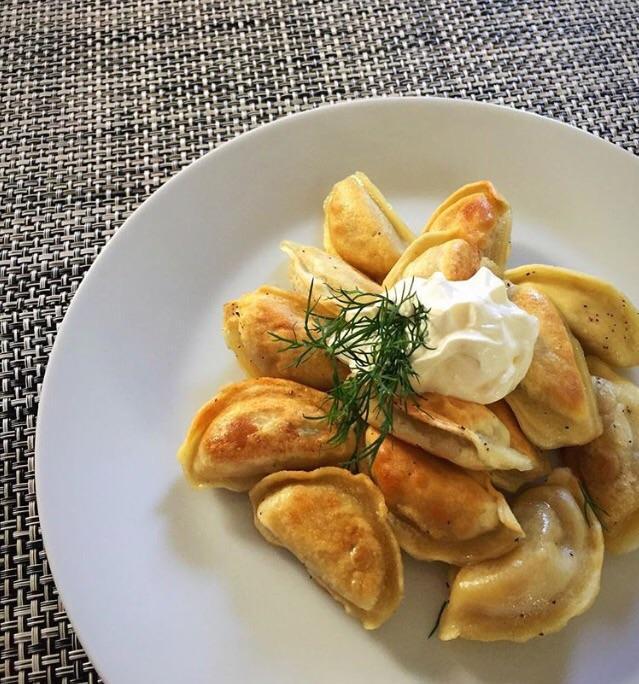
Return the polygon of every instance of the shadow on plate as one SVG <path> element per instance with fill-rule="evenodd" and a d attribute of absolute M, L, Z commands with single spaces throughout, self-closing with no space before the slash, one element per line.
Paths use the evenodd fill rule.
<path fill-rule="evenodd" d="M 570 654 L 570 636 L 565 632 L 555 636 L 547 637 L 548 643 L 543 645 L 539 639 L 527 644 L 485 643 L 462 641 L 441 642 L 434 636 L 428 640 L 428 635 L 433 627 L 439 610 L 447 592 L 445 585 L 447 570 L 443 564 L 427 564 L 405 557 L 405 581 L 406 597 L 397 614 L 385 625 L 371 636 L 377 646 L 385 649 L 404 669 L 408 670 L 419 680 L 430 683 L 482 682 L 493 684 L 558 684 L 564 680 L 564 673 Z M 549 663 L 543 652 L 550 647 L 553 651 L 551 672 L 548 667 Z M 406 630 L 406 625 L 419 625 L 418 631 Z"/>
<path fill-rule="evenodd" d="M 189 563 L 214 569 L 219 565 L 215 561 L 222 550 L 220 543 L 220 529 L 224 529 L 234 539 L 241 538 L 259 541 L 260 537 L 254 528 L 251 508 L 245 494 L 221 490 L 194 489 L 182 478 L 178 478 L 168 491 L 159 508 L 165 518 L 168 539 L 180 556 Z M 221 508 L 224 512 L 224 519 L 220 520 L 217 514 Z"/>
<path fill-rule="evenodd" d="M 404 555 L 406 597 L 395 615 L 379 631 L 366 632 L 317 586 L 289 552 L 266 545 L 253 525 L 251 508 L 246 494 L 217 490 L 195 490 L 180 478 L 169 489 L 159 509 L 166 518 L 168 541 L 185 561 L 224 583 L 241 621 L 251 635 L 251 648 L 263 654 L 265 661 L 295 677 L 305 677 L 305 651 L 312 643 L 314 651 L 333 653 L 336 659 L 344 657 L 361 662 L 363 681 L 378 682 L 371 665 L 383 652 L 397 663 L 397 671 L 403 673 L 396 682 L 510 684 L 562 684 L 569 681 L 584 684 L 633 682 L 637 664 L 631 656 L 638 626 L 639 598 L 631 591 L 639 571 L 639 554 L 606 559 L 601 593 L 591 611 L 571 621 L 563 631 L 522 644 L 504 642 L 484 643 L 459 640 L 447 642 L 427 638 L 446 593 L 447 566 L 437 563 L 421 563 Z M 584 672 L 579 666 L 581 655 L 594 649 L 602 653 L 597 667 Z M 259 569 L 255 573 L 237 567 L 240 558 Z M 232 558 L 230 547 L 243 547 L 243 554 Z M 340 639 L 335 643 L 336 618 L 339 623 Z M 287 635 L 287 648 L 282 650 L 282 633 Z M 277 616 L 278 629 L 273 629 L 273 616 Z M 295 599 L 304 600 L 301 610 Z"/>
<path fill-rule="evenodd" d="M 424 582 L 424 576 L 434 564 L 424 566 L 408 558 L 405 563 L 406 599 L 397 614 L 377 632 L 372 633 L 373 640 L 422 681 L 431 683 L 466 682 L 481 682 L 487 684 L 561 684 L 568 681 L 583 684 L 634 682 L 637 671 L 636 660 L 628 655 L 634 648 L 638 624 L 639 597 L 630 590 L 639 572 L 639 554 L 606 558 L 601 591 L 594 605 L 587 613 L 572 620 L 562 631 L 521 644 L 505 642 L 484 643 L 462 640 L 441 642 L 435 637 L 427 639 L 440 605 L 433 603 L 432 595 L 435 591 L 439 602 L 446 595 L 446 590 Z M 579 667 L 580 655 L 593 649 L 601 653 L 597 668 L 584 673 Z M 425 626 L 417 634 L 406 630 L 406 624 Z M 426 612 L 431 623 L 426 622 Z"/>

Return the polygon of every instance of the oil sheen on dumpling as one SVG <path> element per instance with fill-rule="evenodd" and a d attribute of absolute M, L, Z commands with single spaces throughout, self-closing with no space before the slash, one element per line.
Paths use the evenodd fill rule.
<path fill-rule="evenodd" d="M 568 463 L 584 483 L 589 494 L 604 525 L 606 548 L 616 553 L 625 553 L 639 548 L 639 388 L 632 382 L 616 373 L 600 360 L 589 356 L 588 363 L 592 375 L 593 385 L 604 427 L 603 434 L 588 445 L 566 449 L 564 455 Z"/>
<path fill-rule="evenodd" d="M 466 280 L 473 276 L 480 267 L 481 259 L 479 251 L 467 241 L 460 239 L 452 239 L 441 245 L 433 247 L 425 252 L 417 259 L 405 268 L 402 278 L 413 277 L 421 277 L 426 278 L 437 272 L 441 272 L 447 280 L 453 281 Z"/>
<path fill-rule="evenodd" d="M 307 300 L 304 296 L 268 286 L 264 286 L 224 306 L 224 334 L 227 345 L 236 355 L 240 363 L 249 375 L 256 377 L 265 376 L 288 379 L 322 390 L 329 390 L 334 384 L 333 365 L 325 354 L 315 353 L 307 357 L 301 365 L 295 365 L 301 350 L 286 350 L 286 343 L 274 339 L 270 333 L 289 339 L 306 339 L 304 325 Z M 320 305 L 316 310 L 325 313 Z"/>
<path fill-rule="evenodd" d="M 479 181 L 461 187 L 446 199 L 433 213 L 424 229 L 424 233 L 454 231 L 457 237 L 465 240 L 479 250 L 483 256 L 495 263 L 501 270 L 505 267 L 510 251 L 510 242 L 512 219 L 510 206 L 489 181 Z"/>
<path fill-rule="evenodd" d="M 308 470 L 325 465 L 332 465 L 348 460 L 354 452 L 355 438 L 352 433 L 343 444 L 335 445 L 329 443 L 333 433 L 325 420 L 314 420 L 313 416 L 325 415 L 329 398 L 325 393 L 288 380 L 268 378 L 257 378 L 229 385 L 221 389 L 219 393 L 199 410 L 178 453 L 186 476 L 195 485 L 227 488 L 236 491 L 246 491 L 267 474 L 286 469 Z"/>
<path fill-rule="evenodd" d="M 534 264 L 517 267 L 506 272 L 506 277 L 514 283 L 529 283 L 549 297 L 559 309 L 574 335 L 579 339 L 585 350 L 613 366 L 628 367 L 639 364 L 639 312 L 626 296 L 609 283 L 598 278 L 568 269 L 544 265 Z"/>
<path fill-rule="evenodd" d="M 389 520 L 402 549 L 417 559 L 443 561 L 457 566 L 499 556 L 514 548 L 523 532 L 503 496 L 492 486 L 487 473 L 468 471 L 393 437 L 386 437 L 370 466 L 367 459 L 360 461 L 360 468 L 369 474 L 382 492 L 389 510 Z M 366 436 L 368 445 L 379 437 L 379 431 L 369 427 Z"/>
<path fill-rule="evenodd" d="M 448 460 L 464 468 L 475 470 L 529 470 L 535 467 L 535 460 L 511 447 L 509 430 L 486 406 L 451 397 L 428 393 L 406 402 L 405 407 L 397 407 L 394 416 L 392 434 L 403 441 L 423 449 L 432 454 Z M 376 407 L 372 405 L 368 418 L 369 424 L 380 429 L 383 419 Z"/>
<path fill-rule="evenodd" d="M 511 300 L 518 306 L 539 320 L 540 327 L 531 365 L 524 379 L 506 399 L 515 414 L 523 432 L 535 444 L 544 449 L 553 449 L 568 445 L 583 444 L 591 441 L 601 433 L 602 427 L 583 352 L 578 342 L 570 332 L 557 309 L 548 297 L 529 284 L 509 288 Z"/>
<path fill-rule="evenodd" d="M 441 255 L 441 251 L 447 243 L 458 239 L 458 231 L 454 228 L 446 231 L 423 233 L 413 240 L 408 246 L 383 280 L 383 287 L 389 289 L 404 277 L 405 273 L 415 264 L 413 276 L 417 275 L 416 271 L 421 270 L 423 274 L 419 277 L 428 277 L 428 271 L 432 263 L 432 254 Z"/>
<path fill-rule="evenodd" d="M 568 468 L 554 470 L 545 484 L 532 487 L 518 496 L 512 508 L 525 533 L 516 548 L 501 557 L 460 568 L 452 583 L 449 602 L 442 616 L 439 638 L 443 640 L 462 638 L 483 641 L 507 640 L 521 642 L 560 630 L 574 617 L 581 614 L 591 606 L 599 591 L 604 548 L 601 527 L 596 517 L 585 504 L 578 482 Z"/>
<path fill-rule="evenodd" d="M 396 262 L 406 247 L 414 238 L 413 234 L 397 215 L 376 186 L 360 171 L 340 181 L 334 186 L 324 202 L 324 247 L 329 253 L 338 255 L 351 265 L 377 282 L 381 282 Z"/>
<path fill-rule="evenodd" d="M 323 587 L 368 629 L 376 629 L 394 613 L 403 595 L 403 569 L 399 547 L 387 520 L 387 510 L 382 494 L 366 475 L 355 475 L 343 469 L 326 467 L 310 472 L 281 472 L 266 477 L 250 491 L 256 527 L 267 541 L 286 548 L 300 560 L 314 579 Z"/>
<path fill-rule="evenodd" d="M 332 293 L 337 290 L 356 290 L 378 294 L 382 292 L 381 286 L 339 257 L 312 246 L 303 245 L 289 241 L 283 241 L 279 247 L 290 257 L 289 278 L 295 290 L 307 298 L 312 282 L 313 290 L 312 302 L 319 300 L 327 307 L 336 308 L 336 304 L 331 298 Z"/>
<path fill-rule="evenodd" d="M 427 248 L 425 239 L 419 242 L 419 238 L 414 242 L 419 243 L 419 249 L 416 244 L 406 257 L 402 256 L 384 281 L 384 286 L 390 287 L 403 278 L 419 277 L 428 278 L 436 272 L 441 272 L 447 280 L 452 281 L 467 280 L 475 274 L 482 264 L 479 250 L 463 239 L 454 238 Z"/>
<path fill-rule="evenodd" d="M 536 447 L 528 440 L 521 430 L 514 414 L 504 399 L 488 405 L 488 407 L 508 429 L 510 436 L 510 446 L 519 452 L 528 456 L 535 463 L 534 467 L 527 471 L 509 470 L 495 470 L 490 473 L 490 479 L 494 485 L 509 492 L 515 492 L 525 484 L 547 475 L 551 472 L 551 464 L 547 454 Z"/>

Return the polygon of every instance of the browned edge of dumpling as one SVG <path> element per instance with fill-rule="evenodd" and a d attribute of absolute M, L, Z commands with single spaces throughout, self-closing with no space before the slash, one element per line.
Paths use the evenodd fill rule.
<path fill-rule="evenodd" d="M 460 238 L 459 231 L 455 228 L 450 230 L 427 233 L 423 233 L 410 243 L 401 255 L 384 279 L 382 284 L 384 288 L 389 289 L 402 279 L 405 271 L 412 263 L 419 259 L 431 249 L 444 245 L 452 240 Z"/>
<path fill-rule="evenodd" d="M 422 232 L 433 232 L 455 230 L 458 237 L 463 238 L 479 249 L 482 254 L 496 264 L 499 269 L 503 269 L 509 257 L 511 245 L 510 241 L 512 222 L 512 215 L 510 206 L 503 196 L 499 194 L 490 181 L 482 180 L 462 186 L 448 197 L 433 213 Z"/>
<path fill-rule="evenodd" d="M 264 286 L 224 305 L 223 320 L 223 330 L 227 347 L 234 352 L 241 366 L 250 376 L 257 377 L 265 376 L 292 380 L 326 392 L 334 386 L 334 366 L 330 359 L 319 350 L 307 356 L 301 365 L 297 361 L 303 349 L 286 349 L 287 343 L 273 338 L 272 333 L 286 339 L 304 340 L 308 338 L 304 328 L 307 298 L 297 293 L 285 291 L 273 286 Z M 320 315 L 330 315 L 328 310 L 318 302 L 313 310 Z M 337 364 L 338 377 L 344 377 L 348 371 L 344 365 Z"/>
<path fill-rule="evenodd" d="M 359 462 L 360 471 L 369 475 L 381 490 L 389 510 L 389 520 L 402 549 L 418 560 L 441 561 L 457 565 L 462 565 L 500 556 L 515 547 L 524 534 L 503 495 L 494 488 L 487 473 L 468 471 L 444 459 L 439 458 L 393 437 L 386 437 L 371 464 L 367 458 Z M 369 445 L 381 436 L 378 431 L 369 427 L 366 434 L 366 441 Z"/>
<path fill-rule="evenodd" d="M 266 540 L 275 545 L 283 546 L 293 553 L 305 566 L 314 579 L 351 614 L 358 618 L 366 629 L 375 629 L 382 625 L 396 610 L 403 596 L 403 566 L 399 546 L 387 519 L 388 512 L 382 494 L 366 475 L 355 475 L 344 469 L 332 467 L 324 467 L 310 472 L 284 471 L 267 476 L 251 489 L 249 495 L 253 508 L 255 525 Z M 296 551 L 292 548 L 265 523 L 263 505 L 272 497 L 276 497 L 274 515 L 280 514 L 282 528 L 287 535 L 296 535 Z M 345 581 L 352 596 L 357 595 L 359 605 L 341 594 Z M 339 512 L 339 506 L 345 502 L 352 506 L 354 510 Z M 309 488 L 305 496 L 298 487 Z M 364 522 L 358 525 L 356 519 L 358 514 Z M 322 543 L 322 534 L 328 536 Z"/>
<path fill-rule="evenodd" d="M 515 414 L 522 430 L 529 440 L 542 449 L 556 449 L 564 446 L 587 443 L 602 433 L 603 428 L 597 407 L 583 351 L 577 339 L 572 335 L 559 311 L 548 297 L 527 283 L 509 288 L 509 295 L 512 302 L 538 319 L 540 327 L 531 364 L 524 379 L 505 399 Z"/>
<path fill-rule="evenodd" d="M 412 262 L 408 264 L 401 275 L 402 278 L 428 278 L 438 271 L 449 281 L 457 281 L 468 280 L 477 272 L 482 264 L 482 256 L 477 248 L 461 238 L 455 238 L 442 244 L 431 247 Z"/>
<path fill-rule="evenodd" d="M 355 449 L 355 437 L 352 431 L 344 442 L 337 444 L 330 443 L 334 432 L 326 420 L 314 419 L 325 414 L 329 399 L 327 394 L 289 380 L 261 377 L 227 385 L 198 411 L 178 452 L 178 459 L 190 484 L 201 487 L 220 487 L 236 491 L 246 491 L 267 474 L 281 470 L 309 470 L 326 465 L 333 465 L 349 460 Z"/>
<path fill-rule="evenodd" d="M 531 470 L 535 465 L 534 459 L 510 447 L 510 436 L 507 429 L 490 409 L 483 405 L 432 393 L 427 393 L 406 402 L 405 406 L 398 405 L 394 413 L 392 434 L 403 441 L 422 448 L 434 455 L 447 459 L 460 466 L 472 470 Z M 372 426 L 380 428 L 382 417 L 374 405 L 369 412 L 368 421 Z"/>

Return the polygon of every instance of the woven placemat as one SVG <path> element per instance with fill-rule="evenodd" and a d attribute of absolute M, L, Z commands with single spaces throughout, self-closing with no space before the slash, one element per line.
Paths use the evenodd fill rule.
<path fill-rule="evenodd" d="M 2 659 L 0 678 L 5 684 L 33 682 L 94 682 L 99 680 L 77 639 L 57 595 L 42 543 L 35 499 L 33 447 L 38 396 L 56 330 L 84 273 L 112 234 L 145 198 L 178 170 L 228 138 L 274 118 L 336 100 L 384 94 L 432 94 L 479 99 L 519 107 L 565 120 L 639 154 L 639 4 L 634 0 L 568 0 L 541 2 L 474 0 L 384 2 L 380 0 L 95 0 L 79 3 L 56 0 L 6 0 L 0 4 L 0 64 L 2 116 L 0 146 L 0 295 L 2 303 L 0 362 L 2 425 L 1 611 Z"/>

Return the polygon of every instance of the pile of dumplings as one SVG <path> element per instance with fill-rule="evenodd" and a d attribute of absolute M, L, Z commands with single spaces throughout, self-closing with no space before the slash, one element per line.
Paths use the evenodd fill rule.
<path fill-rule="evenodd" d="M 507 269 L 511 230 L 511 207 L 487 180 L 464 186 L 442 202 L 416 238 L 371 181 L 359 171 L 336 184 L 324 202 L 324 250 L 287 241 L 280 246 L 289 258 L 292 292 L 266 285 L 224 306 L 224 336 L 250 379 L 223 387 L 196 415 L 178 454 L 186 476 L 192 484 L 249 493 L 256 527 L 266 540 L 291 551 L 321 586 L 368 630 L 379 627 L 395 612 L 403 596 L 402 550 L 420 561 L 440 561 L 451 565 L 450 595 L 439 626 L 439 639 L 507 640 L 519 642 L 557 631 L 592 605 L 599 591 L 604 549 L 621 554 L 639 547 L 639 389 L 617 370 L 639 364 L 639 313 L 625 296 L 607 282 L 570 270 L 543 264 Z M 373 461 L 360 461 L 357 475 L 339 466 L 358 449 L 355 434 L 335 445 L 328 422 L 311 418 L 325 414 L 334 377 L 331 361 L 318 352 L 296 366 L 298 350 L 287 350 L 270 334 L 303 339 L 307 297 L 312 282 L 317 311 L 329 317 L 338 310 L 330 288 L 380 293 L 405 277 L 428 277 L 439 270 L 449 280 L 469 279 L 483 265 L 505 280 L 511 301 L 539 320 L 539 334 L 528 374 L 510 395 L 495 404 L 483 405 L 435 394 L 420 395 L 415 403 L 396 407 L 392 435 L 386 438 Z M 369 444 L 379 436 L 374 412 L 364 438 Z"/>

